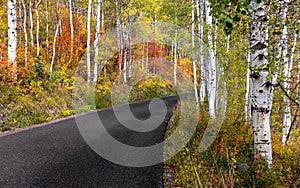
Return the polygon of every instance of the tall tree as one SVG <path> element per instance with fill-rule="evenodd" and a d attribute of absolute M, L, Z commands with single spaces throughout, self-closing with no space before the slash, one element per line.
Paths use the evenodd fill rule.
<path fill-rule="evenodd" d="M 99 55 L 99 47 L 100 37 L 101 21 L 101 0 L 98 0 L 97 5 L 97 10 L 96 27 L 96 33 L 94 43 L 95 56 L 94 59 L 94 76 L 93 83 L 95 84 L 97 82 L 98 76 L 98 71 Z"/>
<path fill-rule="evenodd" d="M 49 48 L 49 2 L 50 1 L 46 0 L 46 62 L 48 62 Z"/>
<path fill-rule="evenodd" d="M 73 5 L 72 0 L 69 0 L 69 12 L 70 22 L 71 38 L 71 48 L 70 46 L 71 50 L 71 57 L 72 59 L 74 44 L 74 33 L 73 18 Z"/>
<path fill-rule="evenodd" d="M 8 57 L 9 63 L 13 65 L 13 72 L 16 77 L 17 75 L 17 63 L 16 59 L 17 51 L 17 24 L 16 5 L 16 0 L 8 0 L 8 5 L 7 9 L 8 17 Z"/>
<path fill-rule="evenodd" d="M 32 0 L 29 0 L 29 11 L 30 25 L 30 32 L 31 44 L 31 48 L 32 50 L 34 46 L 34 42 L 33 29 L 33 18 L 32 9 L 33 5 L 32 4 Z"/>
<path fill-rule="evenodd" d="M 213 49 L 214 47 L 213 42 L 212 29 L 213 25 L 211 13 L 210 1 L 209 0 L 205 0 L 206 22 L 206 23 L 208 27 L 208 31 L 207 35 L 208 39 L 208 44 L 211 50 L 209 50 L 208 77 L 208 84 L 209 110 L 210 116 L 214 118 L 215 116 L 215 112 L 216 94 L 216 89 L 217 85 L 216 84 L 217 80 L 216 69 L 216 65 L 215 54 Z"/>
<path fill-rule="evenodd" d="M 273 164 L 272 163 L 272 146 L 270 124 L 270 116 L 272 108 L 272 100 L 271 95 L 273 91 L 273 86 L 268 76 L 269 74 L 269 63 L 267 57 L 267 50 L 266 32 L 268 20 L 267 13 L 265 5 L 263 1 L 259 3 L 255 0 L 251 0 L 251 8 L 250 39 L 251 61 L 252 72 L 251 77 L 251 104 L 252 120 L 254 135 L 254 152 L 255 158 L 265 158 L 269 165 Z"/>
<path fill-rule="evenodd" d="M 198 93 L 197 84 L 197 69 L 195 57 L 193 57 L 193 67 L 194 83 L 194 89 L 196 101 L 197 108 L 199 105 Z M 194 54 L 195 42 L 195 5 L 194 0 L 192 0 L 192 44 L 193 52 Z"/>
<path fill-rule="evenodd" d="M 24 57 L 25 63 L 25 67 L 27 67 L 28 56 L 27 52 L 28 54 L 28 41 L 27 26 L 27 22 L 26 24 L 27 18 L 27 11 L 26 6 L 24 0 L 21 1 L 23 8 L 23 15 L 24 13 L 23 27 L 25 42 Z"/>
<path fill-rule="evenodd" d="M 88 3 L 88 10 L 87 15 L 88 13 L 87 17 L 88 15 L 87 22 L 87 51 L 86 49 L 87 53 L 86 55 L 87 57 L 87 83 L 90 83 L 91 73 L 91 67 L 90 69 L 91 63 L 91 55 L 90 51 L 91 45 L 91 20 L 92 4 L 92 0 L 89 0 Z"/>
<path fill-rule="evenodd" d="M 206 68 L 204 58 L 203 46 L 203 42 L 202 41 L 204 36 L 203 27 L 203 16 L 204 18 L 203 12 L 204 4 L 203 0 L 196 0 L 197 15 L 198 21 L 198 38 L 200 46 L 200 88 L 199 92 L 200 96 L 200 101 L 202 105 L 206 96 L 206 84 L 207 86 L 206 79 Z"/>
<path fill-rule="evenodd" d="M 289 66 L 288 49 L 288 34 L 286 21 L 287 17 L 288 9 L 288 4 L 289 0 L 284 0 L 281 2 L 282 14 L 282 21 L 284 25 L 283 25 L 281 42 L 283 63 L 284 67 L 283 73 L 284 83 L 284 87 L 287 91 L 287 94 L 289 94 L 289 90 L 290 84 L 287 82 L 291 81 L 289 80 L 290 70 Z M 282 138 L 282 143 L 285 144 L 287 140 L 287 136 L 291 125 L 292 120 L 291 119 L 291 113 L 290 102 L 287 96 L 284 96 L 284 106 L 283 119 Z"/>
<path fill-rule="evenodd" d="M 36 3 L 35 7 L 36 19 L 36 28 L 37 26 L 36 31 L 36 38 L 37 48 L 36 57 L 39 58 L 40 52 L 40 43 L 39 34 L 40 22 L 40 18 L 38 8 L 41 2 L 41 0 L 40 0 Z"/>
<path fill-rule="evenodd" d="M 118 43 L 118 67 L 119 65 L 118 70 L 120 75 L 121 73 L 121 65 L 122 67 L 121 63 L 123 54 L 122 55 L 123 50 L 122 49 L 122 28 L 120 19 L 120 15 L 122 15 L 122 6 L 119 6 L 118 0 L 115 0 L 116 14 L 116 28 Z"/>

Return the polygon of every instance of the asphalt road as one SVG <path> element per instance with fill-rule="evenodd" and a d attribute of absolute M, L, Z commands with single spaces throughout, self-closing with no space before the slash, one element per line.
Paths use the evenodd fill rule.
<path fill-rule="evenodd" d="M 3 136 L 0 137 L 0 187 L 148 187 L 163 187 L 163 174 L 164 168 L 162 163 L 153 166 L 145 167 L 128 167 L 115 164 L 101 157 L 89 147 L 83 139 L 79 131 L 74 118 L 70 118 L 58 122 L 52 123 L 39 127 Z M 103 122 L 106 129 L 116 139 L 123 143 L 134 146 L 150 146 L 162 142 L 166 128 L 167 123 L 170 118 L 172 109 L 177 105 L 178 97 L 174 96 L 163 99 L 167 106 L 168 113 L 163 122 L 159 127 L 152 131 L 144 133 L 131 130 L 121 125 L 115 116 L 112 109 L 107 109 L 83 115 L 86 120 L 86 124 L 89 124 L 89 118 L 97 113 Z M 135 117 L 142 120 L 147 119 L 150 115 L 148 101 L 138 103 L 130 104 L 130 107 Z M 163 154 L 163 147 L 161 153 L 161 158 Z"/>

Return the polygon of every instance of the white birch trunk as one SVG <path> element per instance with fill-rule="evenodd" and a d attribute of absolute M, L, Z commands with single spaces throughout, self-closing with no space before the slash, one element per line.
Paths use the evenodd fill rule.
<path fill-rule="evenodd" d="M 31 45 L 32 50 L 34 46 L 34 42 L 33 29 L 33 19 L 32 8 L 33 4 L 32 6 L 32 0 L 29 0 L 29 10 L 30 24 L 30 31 Z"/>
<path fill-rule="evenodd" d="M 121 68 L 122 64 L 121 66 L 122 54 L 122 44 L 121 39 L 122 41 L 121 31 L 121 27 L 120 18 L 118 4 L 118 0 L 115 1 L 116 11 L 116 22 L 118 43 L 118 64 L 119 66 L 118 71 L 120 75 L 121 73 Z"/>
<path fill-rule="evenodd" d="M 174 42 L 174 84 L 176 87 L 177 81 L 177 30 L 176 32 Z"/>
<path fill-rule="evenodd" d="M 128 31 L 128 38 L 129 54 L 129 63 L 128 76 L 129 80 L 132 76 L 133 72 L 133 68 L 132 63 L 133 63 L 132 48 L 132 38 L 131 34 L 132 22 L 131 15 L 129 12 L 128 21 L 129 19 L 130 29 Z M 130 13 L 132 10 L 133 9 L 130 9 Z M 131 4 L 131 1 L 130 2 Z"/>
<path fill-rule="evenodd" d="M 8 0 L 8 5 L 7 9 L 8 17 L 8 60 L 11 65 L 12 63 L 13 69 L 13 73 L 15 76 L 16 78 L 17 74 L 17 63 L 16 59 L 17 51 L 17 24 L 16 5 L 16 0 Z"/>
<path fill-rule="evenodd" d="M 127 67 L 128 63 L 127 58 L 127 35 L 124 30 L 124 21 L 122 24 L 122 32 L 123 46 L 124 52 L 123 67 L 123 83 L 126 83 L 127 79 Z"/>
<path fill-rule="evenodd" d="M 50 1 L 46 0 L 46 60 L 48 64 L 49 47 L 49 2 Z"/>
<path fill-rule="evenodd" d="M 284 87 L 286 90 L 287 94 L 290 94 L 290 84 L 292 80 L 291 79 L 291 74 L 294 63 L 293 59 L 294 59 L 295 50 L 297 42 L 298 35 L 296 31 L 295 31 L 294 35 L 293 44 L 291 51 L 291 56 L 289 62 L 285 62 L 289 60 L 288 59 L 285 55 L 284 57 L 285 57 L 284 61 L 285 65 L 284 72 L 284 79 L 285 77 Z M 284 106 L 283 123 L 282 138 L 282 142 L 283 144 L 287 144 L 288 140 L 288 135 L 290 131 L 292 122 L 291 110 L 290 101 L 286 95 L 284 98 Z M 284 54 L 288 52 L 286 50 L 285 52 L 285 47 L 284 46 L 283 53 Z"/>
<path fill-rule="evenodd" d="M 74 33 L 73 18 L 73 13 L 72 8 L 73 8 L 72 4 L 72 0 L 69 0 L 69 6 L 70 22 L 71 38 L 71 59 L 72 59 L 74 44 Z"/>
<path fill-rule="evenodd" d="M 58 35 L 59 29 L 60 21 L 61 20 L 57 21 L 56 25 L 56 29 L 53 41 L 52 52 L 52 56 L 51 60 L 50 67 L 49 73 L 50 71 L 50 76 L 52 75 L 54 63 L 55 58 L 56 54 L 56 49 L 55 44 L 56 46 L 56 40 Z"/>
<path fill-rule="evenodd" d="M 36 35 L 37 50 L 36 54 L 37 58 L 39 58 L 40 52 L 40 47 L 39 36 L 40 20 L 38 9 L 39 6 L 41 2 L 41 0 L 40 0 L 36 3 L 35 7 L 36 19 L 36 25 L 37 23 L 36 28 L 37 26 Z"/>
<path fill-rule="evenodd" d="M 210 51 L 209 49 L 209 57 L 208 76 L 208 95 L 209 101 L 208 99 L 209 107 L 209 112 L 211 117 L 214 118 L 215 118 L 215 113 L 216 93 L 216 81 L 217 83 L 216 67 L 215 54 L 213 48 L 214 47 L 213 44 L 212 27 L 213 27 L 212 21 L 212 17 L 210 14 L 210 4 L 209 0 L 205 0 L 206 14 L 206 21 L 208 28 L 208 35 L 207 33 L 208 40 L 208 44 L 211 49 Z"/>
<path fill-rule="evenodd" d="M 283 26 L 281 42 L 282 44 L 282 55 L 284 68 L 283 73 L 284 81 L 283 86 L 285 90 L 286 88 L 287 94 L 289 94 L 290 86 L 289 81 L 290 83 L 289 62 L 288 63 L 289 58 L 287 57 L 288 53 L 288 35 L 286 23 L 286 18 L 288 10 L 288 0 L 284 0 L 281 7 L 282 9 L 282 21 L 284 25 Z M 282 135 L 282 144 L 285 144 L 287 140 L 287 136 L 291 125 L 291 113 L 290 102 L 287 96 L 284 96 L 284 100 L 283 98 L 284 104 L 283 120 Z"/>
<path fill-rule="evenodd" d="M 101 27 L 104 31 L 104 25 L 105 27 L 104 23 L 105 19 L 104 8 L 105 4 L 105 0 L 102 0 L 102 14 L 101 12 L 102 16 L 101 14 L 102 19 L 101 17 L 102 21 L 101 23 Z"/>
<path fill-rule="evenodd" d="M 24 56 L 25 64 L 25 68 L 27 67 L 28 57 L 28 41 L 27 26 L 27 22 L 26 24 L 27 18 L 27 13 L 26 6 L 24 0 L 21 1 L 22 4 L 24 13 L 22 14 L 24 14 L 23 27 L 25 42 Z"/>
<path fill-rule="evenodd" d="M 272 163 L 272 146 L 270 124 L 270 115 L 271 111 L 273 87 L 271 83 L 268 79 L 269 72 L 267 68 L 269 65 L 267 58 L 267 42 L 265 36 L 266 31 L 267 27 L 267 16 L 265 6 L 263 2 L 259 3 L 255 0 L 251 0 L 251 6 L 254 8 L 251 11 L 250 38 L 251 62 L 252 69 L 251 80 L 251 104 L 252 120 L 254 136 L 254 152 L 255 158 L 264 158 L 270 166 Z"/>
<path fill-rule="evenodd" d="M 284 1 L 279 1 L 281 12 L 279 13 L 281 18 L 281 24 L 283 27 L 282 34 L 280 40 L 278 44 L 278 57 L 277 55 L 278 60 L 276 61 L 275 62 L 275 68 L 278 64 L 279 65 L 282 54 L 283 46 L 285 42 L 284 40 L 285 36 L 283 32 L 283 31 L 286 26 L 287 7 L 287 3 L 286 0 L 282 0 Z M 278 72 L 276 70 L 274 74 L 273 73 L 272 84 L 276 84 L 278 76 Z M 268 37 L 267 31 L 266 34 Z"/>
<path fill-rule="evenodd" d="M 193 66 L 194 82 L 194 90 L 196 102 L 197 109 L 199 106 L 198 92 L 197 85 L 197 69 L 195 55 L 193 58 Z M 194 0 L 192 0 L 192 43 L 193 53 L 196 53 L 194 52 L 195 48 L 195 9 Z M 177 48 L 176 44 L 175 42 L 175 45 Z"/>
<path fill-rule="evenodd" d="M 244 104 L 244 109 L 245 119 L 247 122 L 249 118 L 252 118 L 250 117 L 249 116 L 249 102 L 250 86 L 250 74 L 251 56 L 250 45 L 248 48 L 247 60 L 246 77 L 246 86 Z"/>
<path fill-rule="evenodd" d="M 89 0 L 88 3 L 88 10 L 87 15 L 88 13 L 87 26 L 87 83 L 90 83 L 91 75 L 91 56 L 90 52 L 91 44 L 91 18 L 92 4 L 92 0 Z"/>
<path fill-rule="evenodd" d="M 199 92 L 200 96 L 200 101 L 201 105 L 203 105 L 206 95 L 206 71 L 204 59 L 203 46 L 203 42 L 202 42 L 204 34 L 203 33 L 203 1 L 197 0 L 196 1 L 197 12 L 198 22 L 198 38 L 200 46 L 200 88 Z"/>
<path fill-rule="evenodd" d="M 94 43 L 94 49 L 95 53 L 94 62 L 94 76 L 93 83 L 96 84 L 98 77 L 98 70 L 99 54 L 99 46 L 100 38 L 101 16 L 101 0 L 98 0 L 97 5 L 97 10 L 96 27 L 96 33 Z"/>
<path fill-rule="evenodd" d="M 230 37 L 231 39 L 230 33 L 228 36 L 227 34 L 226 43 L 226 52 L 228 56 L 230 45 Z"/>

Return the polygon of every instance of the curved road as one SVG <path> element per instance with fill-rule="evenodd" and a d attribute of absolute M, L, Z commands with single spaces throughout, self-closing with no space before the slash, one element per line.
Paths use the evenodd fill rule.
<path fill-rule="evenodd" d="M 108 161 L 95 153 L 85 142 L 80 134 L 74 118 L 70 118 L 64 120 L 38 127 L 7 135 L 0 136 L 0 187 L 148 187 L 163 187 L 163 163 L 148 167 L 137 168 L 121 166 Z M 111 108 L 98 111 L 83 115 L 88 123 L 90 116 L 98 114 L 110 134 L 121 142 L 134 146 L 149 146 L 163 141 L 167 123 L 170 118 L 172 110 L 177 104 L 179 97 L 177 96 L 162 98 L 167 105 L 167 116 L 161 125 L 154 130 L 146 133 L 132 131 L 121 125 L 116 118 Z M 145 101 L 129 105 L 136 118 L 143 120 L 150 116 L 149 107 L 149 101 Z M 160 155 L 163 156 L 163 151 Z"/>

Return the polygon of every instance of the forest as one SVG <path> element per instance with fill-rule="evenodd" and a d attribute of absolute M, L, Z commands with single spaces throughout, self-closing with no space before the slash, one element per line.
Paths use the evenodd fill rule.
<path fill-rule="evenodd" d="M 197 115 L 197 125 L 191 139 L 176 155 L 165 162 L 167 187 L 300 187 L 300 105 L 300 37 L 300 0 L 120 0 L 7 0 L 0 3 L 0 132 L 10 131 L 97 109 L 107 108 L 116 105 L 179 94 L 192 94 Z M 181 113 L 178 107 L 174 112 L 167 135 L 172 133 L 173 129 L 181 125 Z M 201 140 L 207 134 L 215 136 L 205 151 L 200 152 Z M 213 131 L 209 133 L 205 132 L 206 128 Z"/>

